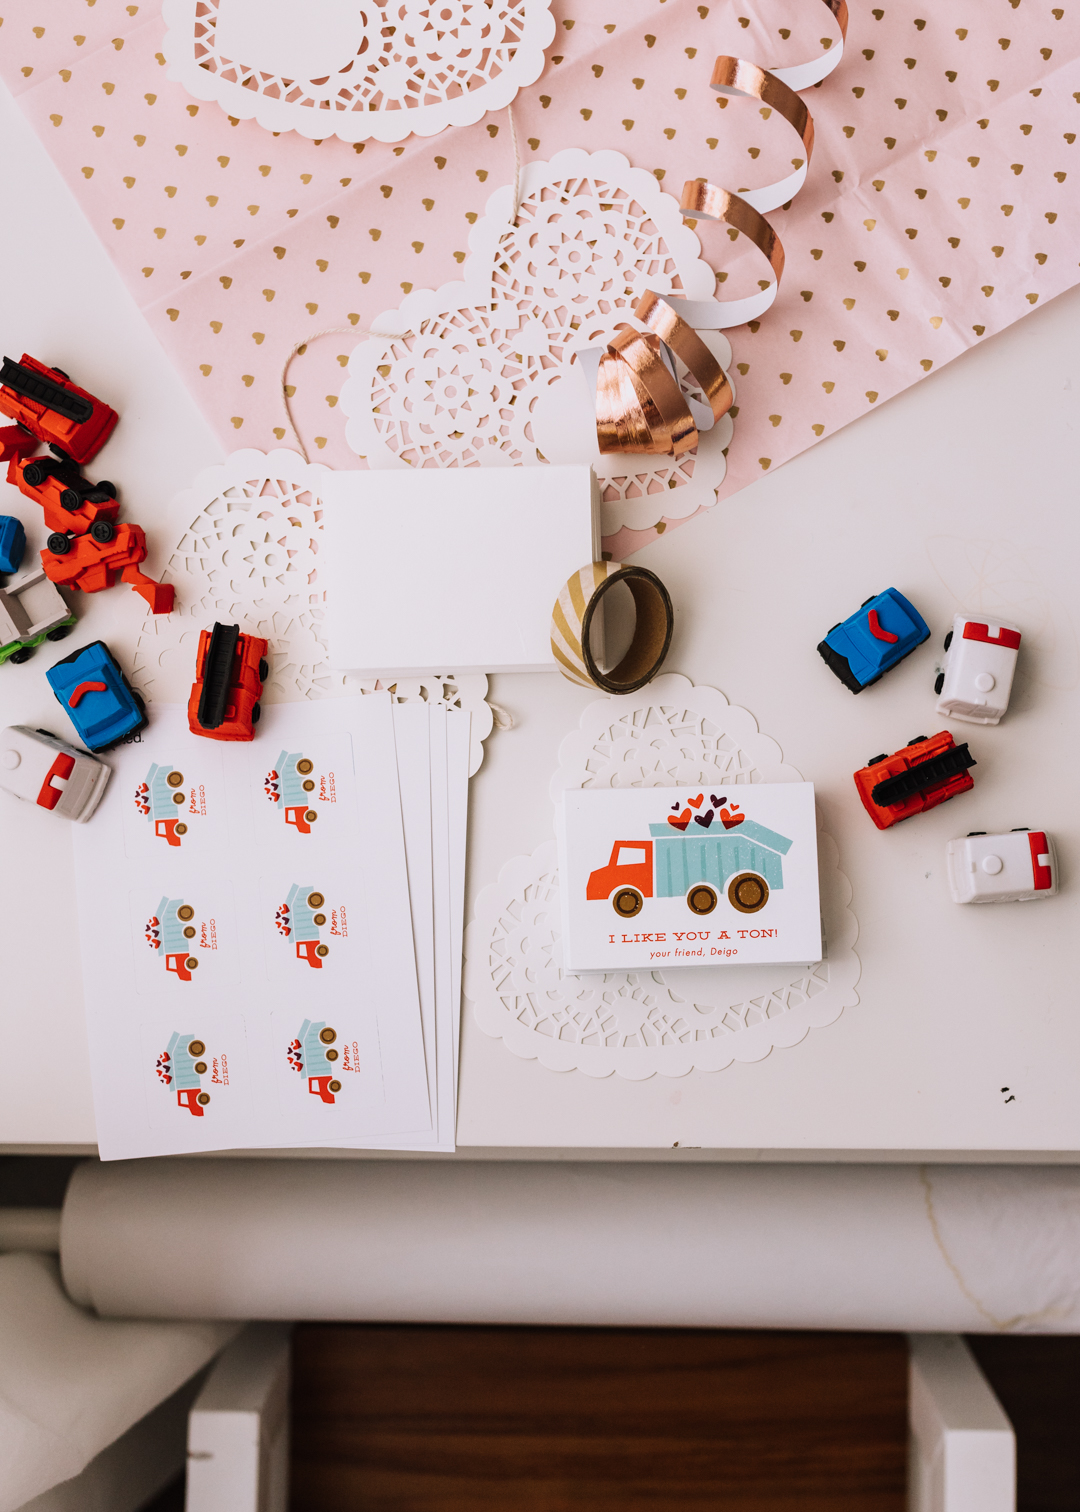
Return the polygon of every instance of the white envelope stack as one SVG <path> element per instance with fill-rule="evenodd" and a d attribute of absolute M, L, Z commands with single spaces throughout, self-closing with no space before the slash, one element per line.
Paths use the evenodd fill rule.
<path fill-rule="evenodd" d="M 454 1148 L 470 715 L 438 705 L 396 705 L 387 692 L 265 708 L 254 743 L 218 743 L 190 734 L 184 708 L 159 704 L 139 737 L 109 754 L 114 776 L 95 819 L 75 836 L 81 945 L 99 1147 L 104 1160 L 220 1149 L 323 1147 L 450 1150 Z"/>

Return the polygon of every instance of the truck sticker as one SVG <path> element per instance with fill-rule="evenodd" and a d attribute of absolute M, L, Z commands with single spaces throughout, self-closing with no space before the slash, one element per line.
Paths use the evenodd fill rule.
<path fill-rule="evenodd" d="M 189 832 L 191 820 L 207 816 L 207 788 L 204 782 L 186 782 L 184 772 L 169 763 L 153 763 L 142 781 L 137 784 L 134 795 L 135 808 L 149 826 L 154 837 L 174 848 L 180 848 Z"/>
<path fill-rule="evenodd" d="M 328 906 L 324 893 L 311 884 L 292 884 L 284 902 L 277 906 L 274 919 L 278 934 L 293 946 L 296 959 L 315 969 L 322 969 L 332 949 L 323 937 L 343 939 L 348 936 L 348 913 L 344 905 Z"/>
<path fill-rule="evenodd" d="M 297 1034 L 289 1041 L 286 1051 L 287 1065 L 302 1078 L 308 1093 L 325 1105 L 335 1105 L 343 1085 L 341 1078 L 344 1072 L 359 1072 L 358 1043 L 338 1045 L 338 1031 L 324 1020 L 312 1021 L 305 1018 Z"/>
<path fill-rule="evenodd" d="M 263 783 L 265 795 L 280 813 L 285 824 L 301 835 L 310 835 L 322 812 L 317 805 L 337 804 L 337 781 L 333 771 L 322 773 L 317 771 L 315 761 L 301 752 L 290 753 L 282 749 Z"/>
<path fill-rule="evenodd" d="M 166 1047 L 158 1056 L 155 1069 L 159 1081 L 175 1099 L 177 1107 L 198 1118 L 204 1117 L 212 1099 L 212 1094 L 204 1084 L 228 1085 L 228 1061 L 223 1051 L 214 1056 L 208 1053 L 206 1041 L 195 1034 L 173 1032 Z"/>

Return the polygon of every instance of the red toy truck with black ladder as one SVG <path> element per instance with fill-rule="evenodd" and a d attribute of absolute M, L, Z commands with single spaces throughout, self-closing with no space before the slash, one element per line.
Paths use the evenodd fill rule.
<path fill-rule="evenodd" d="M 190 731 L 195 734 L 226 741 L 251 741 L 261 712 L 259 703 L 268 669 L 266 658 L 268 643 L 262 638 L 240 632 L 239 626 L 216 623 L 211 631 L 201 631 L 196 662 L 196 679 L 191 690 L 188 707 Z"/>
<path fill-rule="evenodd" d="M 15 421 L 22 430 L 46 445 L 55 445 L 80 465 L 90 461 L 106 442 L 118 420 L 117 411 L 75 385 L 64 371 L 49 367 L 25 353 L 19 363 L 5 356 L 0 369 L 0 413 Z M 0 431 L 0 442 L 5 444 L 10 456 L 20 451 L 19 441 L 7 431 Z"/>
<path fill-rule="evenodd" d="M 972 788 L 974 784 L 968 769 L 976 764 L 965 743 L 957 747 L 950 733 L 943 731 L 932 737 L 918 736 L 892 756 L 880 755 L 870 759 L 866 767 L 853 774 L 860 799 L 876 826 L 883 830 L 914 815 L 928 810 Z"/>

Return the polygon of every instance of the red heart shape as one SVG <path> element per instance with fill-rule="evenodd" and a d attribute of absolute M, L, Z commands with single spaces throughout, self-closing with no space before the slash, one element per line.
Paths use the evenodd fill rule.
<path fill-rule="evenodd" d="M 719 813 L 725 829 L 730 829 L 743 822 L 745 815 L 741 813 L 733 813 L 726 809 L 722 809 Z"/>
<path fill-rule="evenodd" d="M 686 800 L 691 808 L 696 809 L 700 807 L 703 801 L 704 794 L 699 794 L 696 799 Z"/>
<path fill-rule="evenodd" d="M 677 818 L 672 815 L 668 815 L 668 824 L 681 831 L 685 831 L 690 821 L 691 815 L 689 809 L 685 809 L 681 815 Z"/>

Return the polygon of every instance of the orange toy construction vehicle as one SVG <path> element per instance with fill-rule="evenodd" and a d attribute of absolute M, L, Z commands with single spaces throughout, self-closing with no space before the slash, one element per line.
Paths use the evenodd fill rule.
<path fill-rule="evenodd" d="M 879 829 L 885 829 L 907 818 L 935 807 L 974 786 L 968 769 L 976 764 L 966 743 L 956 747 L 952 735 L 943 731 L 933 737 L 918 736 L 892 756 L 879 755 L 870 760 L 867 766 L 854 774 L 854 781 L 862 803 Z"/>
<path fill-rule="evenodd" d="M 0 367 L 0 413 L 13 420 L 39 442 L 56 445 L 79 464 L 88 462 L 103 446 L 117 423 L 118 415 L 111 407 L 76 386 L 62 369 L 50 368 L 25 353 L 19 363 L 5 356 Z M 9 433 L 0 433 L 9 446 L 16 444 Z"/>
<path fill-rule="evenodd" d="M 76 464 L 58 448 L 53 447 L 53 456 L 13 458 L 9 464 L 7 478 L 26 496 L 42 505 L 46 525 L 51 533 L 83 535 L 89 531 L 96 540 L 107 542 L 115 535 L 115 521 L 120 509 L 114 484 L 104 480 L 94 485 L 83 477 Z"/>
<path fill-rule="evenodd" d="M 201 632 L 197 654 L 196 677 L 189 699 L 189 729 L 196 734 L 227 741 L 251 741 L 261 712 L 259 701 L 268 669 L 265 658 L 268 648 L 267 640 L 240 632 L 238 626 L 216 623 L 211 631 Z"/>
<path fill-rule="evenodd" d="M 171 612 L 174 601 L 174 586 L 157 583 L 141 572 L 138 566 L 147 555 L 145 535 L 141 527 L 125 522 L 115 526 L 103 521 L 92 526 L 88 534 L 73 536 L 57 532 L 48 537 L 48 548 L 41 552 L 42 565 L 48 578 L 59 586 L 90 592 L 100 591 L 113 585 L 118 579 L 132 586 L 146 601 L 154 614 Z M 113 533 L 105 542 L 94 533 L 107 525 Z"/>

